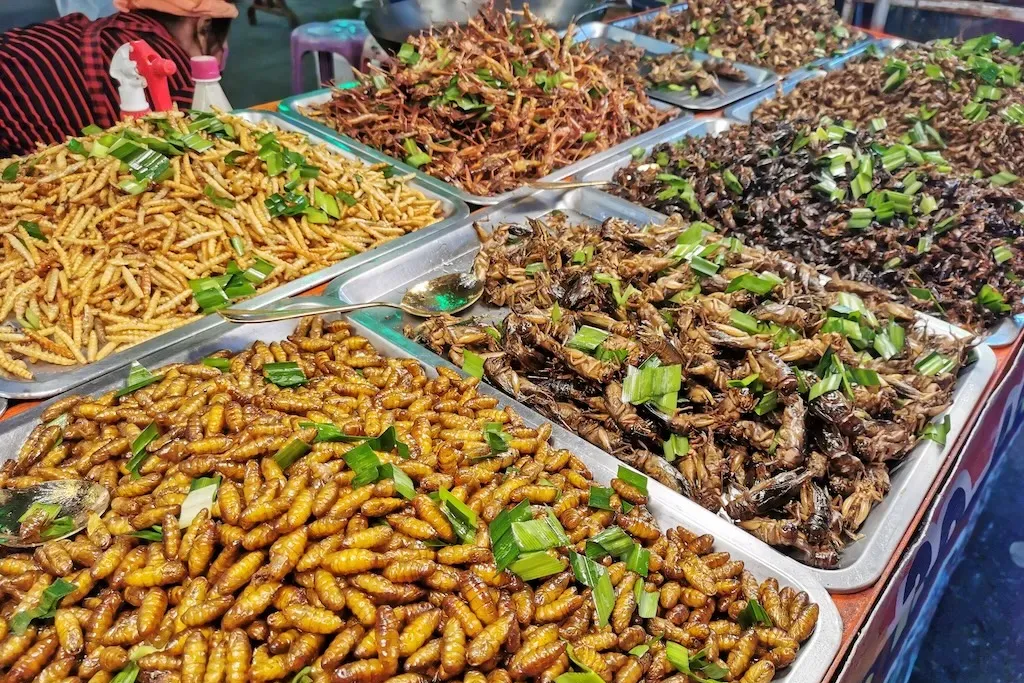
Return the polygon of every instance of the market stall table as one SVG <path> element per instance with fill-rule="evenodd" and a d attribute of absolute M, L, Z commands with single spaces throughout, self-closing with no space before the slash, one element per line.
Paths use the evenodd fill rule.
<path fill-rule="evenodd" d="M 882 578 L 868 589 L 844 595 L 832 594 L 844 622 L 842 648 L 825 679 L 852 683 L 865 680 L 882 681 L 911 665 L 908 652 L 915 651 L 925 630 L 930 611 L 948 578 L 947 568 L 968 537 L 972 522 L 984 501 L 989 472 L 1024 424 L 1024 403 L 1021 396 L 1024 383 L 1024 360 L 1019 356 L 1023 340 L 1019 337 L 1014 343 L 994 350 L 998 361 L 997 370 L 988 387 L 989 398 L 975 411 L 929 492 L 926 504 L 918 511 L 911 529 L 901 541 L 901 551 L 886 565 Z M 6 421 L 38 405 L 39 401 L 24 401 L 12 404 L 0 422 Z M 279 103 L 271 102 L 253 108 L 276 112 Z M 308 295 L 322 294 L 322 286 L 302 293 Z M 720 110 L 707 115 L 721 116 Z"/>

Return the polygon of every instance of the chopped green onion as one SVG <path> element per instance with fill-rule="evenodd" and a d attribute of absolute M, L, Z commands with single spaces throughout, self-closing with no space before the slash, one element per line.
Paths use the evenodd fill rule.
<path fill-rule="evenodd" d="M 618 349 L 611 349 L 602 344 L 595 349 L 593 354 L 596 359 L 606 362 L 620 364 L 625 361 L 629 354 L 629 350 L 624 348 Z"/>
<path fill-rule="evenodd" d="M 676 458 L 686 457 L 690 450 L 690 446 L 688 437 L 676 434 L 671 434 L 669 438 L 663 442 L 663 452 L 665 459 L 669 462 L 674 462 Z"/>
<path fill-rule="evenodd" d="M 581 141 L 585 143 L 589 143 L 595 141 L 597 138 L 597 132 L 587 132 L 581 136 Z"/>
<path fill-rule="evenodd" d="M 5 167 L 0 177 L 4 182 L 13 182 L 17 177 L 20 166 L 20 162 L 14 162 L 5 166 Z"/>
<path fill-rule="evenodd" d="M 762 333 L 761 323 L 757 319 L 750 315 L 741 311 L 734 309 L 730 309 L 730 325 L 752 335 Z"/>
<path fill-rule="evenodd" d="M 144 461 L 148 458 L 149 454 L 144 450 L 159 434 L 156 424 L 151 422 L 133 441 L 131 445 L 131 451 L 133 456 L 126 465 L 126 467 L 134 480 L 140 478 L 139 469 Z"/>
<path fill-rule="evenodd" d="M 951 419 L 947 413 L 941 422 L 928 422 L 920 434 L 920 438 L 930 440 L 944 447 L 947 442 L 947 437 L 951 427 Z"/>
<path fill-rule="evenodd" d="M 1004 244 L 993 249 L 992 256 L 997 264 L 1001 264 L 1012 259 L 1014 255 L 1012 250 L 1005 246 Z"/>
<path fill-rule="evenodd" d="M 104 133 L 104 129 L 95 124 L 90 124 L 81 130 L 82 135 L 87 136 L 98 135 Z"/>
<path fill-rule="evenodd" d="M 773 390 L 763 395 L 759 402 L 754 406 L 754 411 L 757 415 L 762 416 L 772 412 L 777 409 L 779 401 L 778 402 L 779 397 L 778 392 Z"/>
<path fill-rule="evenodd" d="M 484 359 L 480 356 L 468 350 L 463 350 L 463 361 L 462 370 L 469 375 L 479 379 L 483 377 L 484 371 Z"/>
<path fill-rule="evenodd" d="M 994 101 L 1001 99 L 1004 93 L 1002 89 L 989 85 L 983 85 L 978 86 L 975 92 L 974 99 L 979 102 L 987 100 Z"/>
<path fill-rule="evenodd" d="M 148 190 L 151 181 L 148 179 L 139 180 L 134 178 L 124 178 L 118 185 L 119 188 L 132 196 L 140 194 Z"/>
<path fill-rule="evenodd" d="M 660 596 L 660 590 L 649 592 L 645 590 L 644 581 L 635 581 L 634 586 L 634 593 L 637 603 L 637 610 L 640 617 L 646 619 L 657 617 L 658 604 Z M 646 572 L 642 575 L 647 576 Z"/>
<path fill-rule="evenodd" d="M 62 599 L 76 590 L 76 585 L 62 578 L 58 578 L 43 591 L 36 607 L 18 612 L 11 618 L 9 625 L 11 632 L 18 636 L 23 636 L 33 620 L 51 618 L 55 615 L 57 607 Z"/>
<path fill-rule="evenodd" d="M 848 372 L 850 379 L 855 383 L 862 386 L 881 386 L 881 379 L 876 371 L 864 368 L 849 368 Z"/>
<path fill-rule="evenodd" d="M 589 539 L 586 543 L 585 554 L 592 559 L 597 559 L 606 555 L 611 555 L 621 559 L 625 558 L 632 549 L 634 542 L 620 527 L 615 526 L 606 528 L 601 532 Z"/>
<path fill-rule="evenodd" d="M 452 525 L 457 536 L 464 542 L 472 542 L 476 537 L 477 514 L 463 502 L 448 491 L 445 487 L 441 487 L 438 492 L 441 509 Z"/>
<path fill-rule="evenodd" d="M 752 373 L 740 379 L 732 379 L 727 381 L 727 386 L 734 388 L 744 388 L 749 387 L 757 381 L 760 377 L 759 373 Z"/>
<path fill-rule="evenodd" d="M 742 195 L 744 191 L 744 188 L 735 175 L 731 170 L 725 169 L 722 174 L 723 179 L 725 184 L 728 189 L 737 194 Z"/>
<path fill-rule="evenodd" d="M 639 160 L 643 158 L 646 153 L 643 147 L 638 146 L 631 149 L 631 156 L 633 160 Z"/>
<path fill-rule="evenodd" d="M 130 367 L 128 377 L 124 387 L 115 393 L 115 397 L 121 397 L 149 385 L 161 380 L 164 375 L 154 375 L 137 361 L 133 361 Z"/>
<path fill-rule="evenodd" d="M 348 207 L 352 207 L 356 205 L 358 201 L 354 196 L 348 193 L 344 192 L 338 192 L 336 195 L 337 199 L 344 203 Z"/>
<path fill-rule="evenodd" d="M 508 451 L 511 436 L 502 430 L 502 424 L 493 422 L 491 423 L 486 423 L 483 430 L 484 435 L 492 454 L 502 453 Z"/>
<path fill-rule="evenodd" d="M 588 353 L 592 352 L 606 340 L 611 335 L 603 330 L 593 327 L 584 325 L 575 333 L 573 337 L 566 342 L 567 347 Z"/>
<path fill-rule="evenodd" d="M 931 351 L 915 363 L 914 367 L 921 375 L 928 376 L 933 376 L 952 371 L 956 366 L 955 361 L 935 351 Z"/>
<path fill-rule="evenodd" d="M 741 611 L 737 620 L 743 628 L 749 628 L 755 625 L 761 625 L 771 628 L 773 625 L 772 620 L 766 611 L 761 605 L 758 600 L 753 598 L 747 601 L 746 607 Z"/>
<path fill-rule="evenodd" d="M 557 558 L 545 551 L 538 551 L 522 555 L 509 566 L 510 570 L 524 580 L 528 581 L 546 577 L 561 572 L 564 568 L 562 564 Z"/>
<path fill-rule="evenodd" d="M 415 168 L 422 166 L 430 162 L 432 158 L 429 154 L 423 151 L 417 144 L 414 138 L 408 137 L 403 142 L 403 149 L 408 153 L 404 160 L 407 164 Z"/>
<path fill-rule="evenodd" d="M 637 405 L 653 400 L 668 394 L 677 393 L 681 386 L 681 365 L 672 365 L 671 366 L 647 367 L 640 369 L 629 367 L 623 384 L 622 401 Z"/>
<path fill-rule="evenodd" d="M 1004 314 L 1012 311 L 1012 307 L 1006 303 L 1004 296 L 997 290 L 986 283 L 981 289 L 975 298 L 978 304 L 997 314 Z"/>
<path fill-rule="evenodd" d="M 307 379 L 301 367 L 295 362 L 283 362 L 267 363 L 263 365 L 264 376 L 267 381 L 283 388 L 292 387 L 302 385 L 307 383 Z"/>
<path fill-rule="evenodd" d="M 43 234 L 38 224 L 30 221 L 20 220 L 17 225 L 23 228 L 30 237 L 44 242 L 48 242 L 48 238 Z"/>
<path fill-rule="evenodd" d="M 588 506 L 594 508 L 608 510 L 613 510 L 610 500 L 614 493 L 613 489 L 606 487 L 602 487 L 591 485 L 589 493 Z"/>
<path fill-rule="evenodd" d="M 212 277 L 206 277 L 189 280 L 189 284 L 193 291 L 193 298 L 205 314 L 230 305 L 230 300 L 219 281 Z"/>
<path fill-rule="evenodd" d="M 519 555 L 519 548 L 511 534 L 511 527 L 514 522 L 529 520 L 532 516 L 530 502 L 529 500 L 523 500 L 513 508 L 502 510 L 489 525 L 489 531 L 494 559 L 498 571 L 502 571 L 510 565 Z"/>
<path fill-rule="evenodd" d="M 843 377 L 841 374 L 832 374 L 818 382 L 812 386 L 809 393 L 808 400 L 812 401 L 825 394 L 839 389 L 842 383 Z"/>
<path fill-rule="evenodd" d="M 689 265 L 690 265 L 691 269 L 704 276 L 710 276 L 715 274 L 719 271 L 720 266 L 700 256 L 694 256 Z"/>
<path fill-rule="evenodd" d="M 534 262 L 536 263 L 531 263 L 525 266 L 524 270 L 527 275 L 534 275 L 539 272 L 546 270 L 546 265 L 542 262 Z"/>
<path fill-rule="evenodd" d="M 410 477 L 399 467 L 391 463 L 383 464 L 379 469 L 379 475 L 381 479 L 392 479 L 394 482 L 395 490 L 405 498 L 410 500 L 414 498 L 416 494 L 416 489 Z"/>
<path fill-rule="evenodd" d="M 379 469 L 382 464 L 373 447 L 369 442 L 363 442 L 345 453 L 343 457 L 349 467 L 356 475 L 350 484 L 355 488 L 371 483 L 377 480 L 379 476 Z"/>
<path fill-rule="evenodd" d="M 206 184 L 204 188 L 204 195 L 209 199 L 212 204 L 222 208 L 235 208 L 236 204 L 233 199 L 219 195 L 214 187 L 210 184 Z"/>
<path fill-rule="evenodd" d="M 870 226 L 875 216 L 875 212 L 870 208 L 854 208 L 850 210 L 850 217 L 847 222 L 848 229 L 866 229 Z"/>
<path fill-rule="evenodd" d="M 232 248 L 239 256 L 243 256 L 247 251 L 245 240 L 240 236 L 235 235 L 230 238 L 230 244 Z"/>
<path fill-rule="evenodd" d="M 581 250 L 577 250 L 572 257 L 572 264 L 585 265 L 593 258 L 594 248 L 592 245 L 587 245 Z"/>
<path fill-rule="evenodd" d="M 226 358 L 212 357 L 208 357 L 201 360 L 201 364 L 210 367 L 215 368 L 223 372 L 227 372 L 230 368 L 230 360 Z"/>
<path fill-rule="evenodd" d="M 632 571 L 644 577 L 648 576 L 649 570 L 650 551 L 641 547 L 640 545 L 635 542 L 625 560 L 627 571 Z"/>
<path fill-rule="evenodd" d="M 281 450 L 273 455 L 273 462 L 277 463 L 281 469 L 286 470 L 297 460 L 308 453 L 310 448 L 309 444 L 298 438 L 294 438 L 284 445 Z"/>
<path fill-rule="evenodd" d="M 330 423 L 323 423 L 308 421 L 303 421 L 299 423 L 299 428 L 316 428 L 317 434 L 312 443 L 335 442 L 357 442 L 367 440 L 367 437 L 347 435 L 336 426 Z"/>
<path fill-rule="evenodd" d="M 885 118 L 881 117 L 871 119 L 869 123 L 869 128 L 872 133 L 879 133 L 887 128 L 887 123 Z"/>
<path fill-rule="evenodd" d="M 153 542 L 159 542 L 163 541 L 163 531 L 161 525 L 155 525 L 155 526 L 137 531 L 132 534 L 134 537 Z"/>
<path fill-rule="evenodd" d="M 397 54 L 397 58 L 402 62 L 410 66 L 414 65 L 420 61 L 421 55 L 418 53 L 413 45 L 409 43 L 403 43 L 400 48 Z"/>
<path fill-rule="evenodd" d="M 293 192 L 288 192 L 285 194 L 275 193 L 266 198 L 264 203 L 271 217 L 275 218 L 283 216 L 298 216 L 304 214 L 309 207 L 309 197 Z"/>
<path fill-rule="evenodd" d="M 772 291 L 778 283 L 775 280 L 759 276 L 752 273 L 745 273 L 730 281 L 725 293 L 731 293 L 742 289 L 760 296 L 764 296 Z"/>
<path fill-rule="evenodd" d="M 239 158 L 248 154 L 248 152 L 241 150 L 233 150 L 226 155 L 224 159 L 225 164 L 232 166 L 237 166 L 237 161 Z"/>
<path fill-rule="evenodd" d="M 512 534 L 522 553 L 553 548 L 570 546 L 570 541 L 562 527 L 549 508 L 548 515 L 539 519 L 534 519 L 512 523 Z"/>
<path fill-rule="evenodd" d="M 1019 177 L 1007 171 L 1003 170 L 989 178 L 990 183 L 995 186 L 1000 187 L 1010 185 L 1018 181 Z"/>

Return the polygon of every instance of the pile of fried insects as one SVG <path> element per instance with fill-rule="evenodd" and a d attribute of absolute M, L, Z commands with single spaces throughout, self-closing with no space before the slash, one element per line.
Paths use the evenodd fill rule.
<path fill-rule="evenodd" d="M 12 551 L 1 558 L 0 663 L 8 681 L 180 681 L 184 682 L 331 681 L 338 683 L 537 680 L 582 683 L 681 680 L 766 682 L 791 663 L 817 623 L 818 609 L 805 592 L 753 574 L 705 535 L 680 527 L 661 532 L 648 508 L 647 478 L 625 468 L 604 488 L 576 456 L 549 443 L 550 426 L 530 427 L 515 413 L 479 391 L 479 381 L 442 368 L 431 375 L 414 360 L 384 357 L 345 323 L 307 317 L 288 339 L 153 370 L 135 368 L 126 387 L 97 396 L 71 396 L 48 406 L 15 460 L 3 464 L 0 484 L 13 489 L 73 475 L 102 484 L 113 494 L 108 511 L 89 517 L 86 529 L 62 539 L 66 518 L 60 509 L 33 510 L 50 518 L 35 530 L 50 539 L 33 551 Z"/>

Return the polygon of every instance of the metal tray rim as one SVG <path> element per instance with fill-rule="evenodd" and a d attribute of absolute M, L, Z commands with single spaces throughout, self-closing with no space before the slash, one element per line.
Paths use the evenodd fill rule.
<path fill-rule="evenodd" d="M 875 40 L 869 35 L 865 34 L 864 38 L 853 44 L 843 52 L 819 58 L 797 67 L 787 73 L 778 74 L 781 78 L 785 79 L 804 69 L 829 66 L 835 67 L 862 51 L 867 49 L 868 44 Z M 633 31 L 633 26 L 663 11 L 667 11 L 675 13 L 684 11 L 687 6 L 685 2 L 667 7 L 656 7 L 609 22 L 611 25 Z"/>
<path fill-rule="evenodd" d="M 126 366 L 141 356 L 147 355 L 194 337 L 216 327 L 222 322 L 218 316 L 207 316 L 202 319 L 165 332 L 94 363 L 75 367 L 40 381 L 27 381 L 0 379 L 0 397 L 14 399 L 37 399 L 51 397 L 69 390 L 81 384 Z M 325 283 L 341 274 L 384 255 L 407 243 L 430 237 L 450 228 L 469 215 L 469 208 L 436 179 L 418 177 L 409 184 L 447 205 L 450 213 L 434 224 L 402 236 L 315 272 L 283 284 L 268 292 L 239 303 L 237 307 L 252 308 L 267 305 Z M 279 127 L 284 124 L 308 136 L 314 141 L 336 150 L 338 145 L 298 126 L 273 112 L 254 110 L 238 110 L 231 114 L 245 119 L 268 122 Z M 375 163 L 374 159 L 365 155 L 359 150 L 350 150 L 353 156 L 367 163 Z"/>
<path fill-rule="evenodd" d="M 816 78 L 821 78 L 826 76 L 828 72 L 820 68 L 814 68 L 793 75 L 776 84 L 776 87 L 771 88 L 753 95 L 725 109 L 723 113 L 723 117 L 745 124 L 751 123 L 753 112 L 759 105 L 778 96 L 778 91 L 781 87 L 783 96 L 790 94 L 800 83 Z"/>
<path fill-rule="evenodd" d="M 652 512 L 663 530 L 681 524 L 700 532 L 715 535 L 716 547 L 727 550 L 737 558 L 754 565 L 755 576 L 763 580 L 768 575 L 775 576 L 783 583 L 805 591 L 820 608 L 818 624 L 810 638 L 801 647 L 797 659 L 777 680 L 781 683 L 817 683 L 822 680 L 839 651 L 843 634 L 842 618 L 829 593 L 807 568 L 778 553 L 764 553 L 751 536 L 685 498 L 681 507 L 676 494 L 651 479 L 649 484 Z M 442 365 L 460 372 L 455 366 L 413 343 L 411 349 L 400 334 L 397 339 L 391 330 L 377 328 L 356 315 L 348 318 L 384 355 L 408 356 L 430 369 Z M 229 330 L 236 330 L 249 342 L 265 337 L 259 333 L 275 323 L 243 327 L 228 325 L 205 337 L 201 343 L 177 344 L 141 360 L 149 367 L 158 367 L 180 356 L 194 359 L 210 353 Z M 552 440 L 558 447 L 570 449 L 592 470 L 597 480 L 605 482 L 621 463 L 612 456 L 597 449 L 570 432 L 552 424 Z M 4 439 L 13 440 L 24 438 L 51 400 L 7 420 L 0 434 Z M 486 384 L 481 384 L 481 393 L 497 398 L 500 405 L 511 405 L 528 424 L 536 426 L 551 421 Z M 82 392 L 101 393 L 117 385 L 119 378 L 100 377 L 81 387 Z M 296 297 L 277 302 L 281 306 L 315 304 L 320 297 Z M 277 324 L 291 330 L 295 326 L 286 322 Z M 16 447 L 7 452 L 16 453 Z"/>
<path fill-rule="evenodd" d="M 774 85 L 781 79 L 774 71 L 742 62 L 735 61 L 731 63 L 752 78 L 746 82 L 737 82 L 733 88 L 720 94 L 710 95 L 693 98 L 688 95 L 649 87 L 645 90 L 650 98 L 669 103 L 684 110 L 707 111 L 714 111 L 738 102 Z M 643 49 L 648 53 L 653 53 L 654 48 L 665 50 L 657 54 L 668 54 L 685 50 L 680 46 L 604 22 L 592 21 L 577 27 L 575 36 L 583 35 L 578 40 L 588 40 L 599 38 L 616 43 L 629 42 Z M 700 61 L 712 57 L 705 52 L 697 50 L 688 51 Z M 734 82 L 724 81 L 730 84 Z"/>
<path fill-rule="evenodd" d="M 299 107 L 321 103 L 329 99 L 332 88 L 322 88 L 311 92 L 286 98 L 280 102 L 278 113 L 291 122 L 328 139 L 335 139 L 348 146 L 371 152 L 383 162 L 389 163 L 404 172 L 417 172 L 403 162 L 338 131 L 305 116 L 299 112 Z M 603 151 L 555 171 L 537 180 L 537 182 L 551 182 L 560 181 L 575 175 L 596 161 L 632 148 L 642 139 L 685 121 L 692 120 L 692 115 L 679 107 L 652 99 L 652 105 L 663 110 L 677 112 L 677 116 L 656 128 L 623 141 Z M 474 195 L 454 185 L 431 177 L 436 182 L 444 185 L 448 193 L 471 205 L 489 206 L 524 197 L 534 193 L 536 189 L 525 186 L 492 196 Z"/>
<path fill-rule="evenodd" d="M 837 569 L 818 569 L 806 566 L 830 591 L 845 593 L 863 589 L 878 580 L 890 560 L 897 552 L 899 543 L 927 495 L 927 491 L 947 459 L 955 455 L 954 448 L 975 407 L 985 400 L 987 384 L 995 370 L 995 355 L 986 343 L 978 346 L 979 361 L 958 382 L 952 406 L 947 409 L 952 424 L 946 448 L 932 442 L 918 444 L 893 475 L 895 481 L 892 489 L 882 502 L 873 508 L 863 528 L 866 537 L 857 542 L 856 556 L 850 553 L 843 556 L 851 558 L 848 565 Z M 517 202 L 490 208 L 475 214 L 464 223 L 453 228 L 453 233 L 470 227 L 474 224 L 500 220 L 502 215 L 515 211 Z M 325 294 L 347 303 L 352 302 L 344 290 L 347 284 L 368 276 L 367 269 L 357 269 L 340 276 L 328 286 Z M 636 213 L 638 209 L 653 220 L 665 220 L 665 216 L 597 190 L 584 190 L 583 194 Z M 957 336 L 970 335 L 966 331 L 940 320 L 919 313 L 919 320 L 936 327 L 938 332 Z M 385 326 L 384 334 L 401 336 L 402 340 L 391 339 L 411 354 L 414 346 L 435 359 L 444 359 Z M 557 207 L 556 201 L 569 193 L 551 191 L 534 195 L 530 201 L 551 201 L 550 210 Z M 750 536 L 767 552 L 786 557 L 784 553 Z M 374 268 L 374 274 L 380 282 L 386 282 L 386 264 L 378 264 L 384 271 Z M 401 252 L 408 253 L 424 249 L 422 245 L 409 247 Z M 359 320 L 369 320 L 370 313 L 356 314 Z M 682 501 L 689 499 L 668 490 Z M 431 271 L 440 266 L 431 264 Z M 410 278 L 408 271 L 401 277 Z M 747 533 L 735 526 L 736 531 Z"/>
<path fill-rule="evenodd" d="M 693 136 L 692 131 L 721 123 L 728 122 L 730 126 L 742 123 L 723 116 L 705 116 L 689 120 L 687 125 L 674 128 L 670 130 L 660 129 L 660 134 L 639 142 L 633 147 L 653 147 L 663 143 L 676 141 L 684 137 L 699 137 L 706 134 L 706 130 Z M 580 181 L 587 181 L 596 180 L 594 174 L 603 171 L 610 165 L 614 165 L 618 168 L 621 162 L 628 163 L 632 159 L 630 150 L 626 150 L 619 154 L 597 161 L 581 171 L 578 175 Z"/>

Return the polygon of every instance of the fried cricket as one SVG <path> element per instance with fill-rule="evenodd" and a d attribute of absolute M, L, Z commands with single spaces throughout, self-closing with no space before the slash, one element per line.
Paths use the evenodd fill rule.
<path fill-rule="evenodd" d="M 889 475 L 923 437 L 944 442 L 949 420 L 933 420 L 950 406 L 957 375 L 967 356 L 966 344 L 917 326 L 914 311 L 870 286 L 834 278 L 824 285 L 818 271 L 781 253 L 748 248 L 737 239 L 716 237 L 705 222 L 685 226 L 677 216 L 662 225 L 638 226 L 614 217 L 595 227 L 555 212 L 543 218 L 498 226 L 489 235 L 478 225 L 482 247 L 473 269 L 484 284 L 483 301 L 503 309 L 501 322 L 433 318 L 407 332 L 464 367 L 473 353 L 491 383 L 613 455 L 713 511 L 720 512 L 767 543 L 821 568 L 837 567 L 843 550 L 890 488 Z M 615 493 L 629 502 L 637 493 L 619 483 Z"/>
<path fill-rule="evenodd" d="M 0 470 L 4 486 L 16 487 L 71 472 L 116 490 L 110 509 L 87 532 L 0 560 L 4 629 L 0 650 L 9 681 L 140 674 L 141 679 L 268 681 L 308 679 L 338 683 L 451 680 L 551 680 L 583 663 L 609 681 L 666 680 L 685 647 L 690 668 L 709 680 L 767 679 L 788 665 L 813 631 L 819 608 L 803 593 L 754 576 L 707 537 L 679 527 L 661 534 L 647 508 L 646 480 L 634 472 L 621 472 L 612 489 L 599 488 L 580 459 L 549 444 L 550 426 L 528 428 L 515 413 L 478 392 L 478 380 L 441 368 L 433 378 L 414 360 L 385 358 L 344 323 L 305 318 L 289 339 L 216 356 L 228 362 L 224 371 L 197 362 L 166 367 L 161 381 L 123 396 L 79 396 L 58 406 L 69 418 L 64 440 L 31 464 L 23 454 Z M 281 389 L 263 377 L 269 363 L 296 363 L 305 382 Z M 159 526 L 137 529 L 136 516 L 165 506 L 178 511 Z M 131 438 L 135 451 L 100 459 L 94 453 L 115 438 Z M 47 549 L 61 549 L 74 559 L 56 571 Z M 100 523 L 113 539 L 105 549 L 94 543 Z M 143 444 L 137 438 L 151 422 L 160 433 Z M 52 602 L 57 613 L 29 611 Z M 211 420 L 221 410 L 237 419 Z"/>
<path fill-rule="evenodd" d="M 683 11 L 662 11 L 649 20 L 635 25 L 632 30 L 687 48 L 697 49 L 725 59 L 760 66 L 785 75 L 812 61 L 842 52 L 866 37 L 860 30 L 846 27 L 841 21 L 831 0 L 741 0 L 725 3 L 708 0 L 692 0 Z"/>
<path fill-rule="evenodd" d="M 410 38 L 394 60 L 380 68 L 374 67 L 356 88 L 335 90 L 329 103 L 307 109 L 304 114 L 475 195 L 491 196 L 511 190 L 661 125 L 672 115 L 651 105 L 634 62 L 626 68 L 584 42 L 572 42 L 572 26 L 564 37 L 524 8 L 521 13 L 503 12 L 490 5 L 463 27 L 447 26 Z"/>

